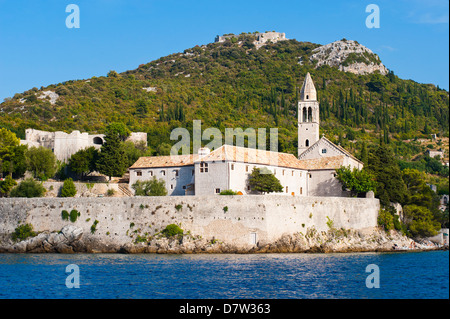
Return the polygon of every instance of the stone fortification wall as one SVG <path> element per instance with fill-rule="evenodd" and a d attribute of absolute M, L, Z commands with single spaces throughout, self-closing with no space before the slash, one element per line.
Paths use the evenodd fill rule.
<path fill-rule="evenodd" d="M 0 243 L 8 241 L 11 234 L 19 224 L 30 223 L 37 232 L 58 232 L 69 224 L 83 230 L 83 242 L 96 243 L 101 251 L 118 251 L 122 246 L 132 244 L 139 238 L 146 238 L 158 234 L 169 224 L 178 224 L 185 232 L 210 240 L 216 240 L 238 247 L 247 247 L 257 245 L 270 244 L 284 236 L 299 233 L 306 234 L 307 230 L 328 231 L 330 227 L 361 230 L 376 227 L 379 204 L 377 199 L 307 197 L 264 196 L 186 196 L 178 197 L 87 198 L 35 198 L 29 199 L 9 198 L 0 200 Z M 81 214 L 74 223 L 62 219 L 62 210 L 70 212 L 73 208 Z M 95 233 L 90 231 L 95 222 Z"/>

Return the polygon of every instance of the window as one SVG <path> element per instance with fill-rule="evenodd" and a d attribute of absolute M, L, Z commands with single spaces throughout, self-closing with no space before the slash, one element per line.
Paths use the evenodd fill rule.
<path fill-rule="evenodd" d="M 292 176 L 294 176 L 294 171 L 292 171 Z"/>
<path fill-rule="evenodd" d="M 286 193 L 288 193 L 288 186 L 286 186 Z"/>
<path fill-rule="evenodd" d="M 300 196 L 302 193 L 302 187 L 300 187 Z"/>
<path fill-rule="evenodd" d="M 274 169 L 274 175 L 276 175 L 276 169 Z"/>
<path fill-rule="evenodd" d="M 282 170 L 282 174 L 284 177 L 285 170 Z"/>
<path fill-rule="evenodd" d="M 153 171 L 148 172 L 150 173 L 150 176 L 153 176 Z"/>
<path fill-rule="evenodd" d="M 179 176 L 179 171 L 177 170 L 175 170 L 175 176 L 179 177 L 177 176 Z"/>
<path fill-rule="evenodd" d="M 185 190 L 187 188 L 185 184 L 182 188 Z"/>
<path fill-rule="evenodd" d="M 170 185 L 171 189 L 172 191 L 174 187 L 173 188 L 173 184 Z"/>
<path fill-rule="evenodd" d="M 136 174 L 136 176 L 142 176 L 142 171 L 137 171 Z"/>
<path fill-rule="evenodd" d="M 322 154 L 323 154 L 327 153 L 327 149 L 322 149 Z"/>
<path fill-rule="evenodd" d="M 251 190 L 251 189 L 249 185 L 247 187 L 248 192 L 249 191 Z"/>
<path fill-rule="evenodd" d="M 216 194 L 220 194 L 220 188 L 216 188 L 215 191 Z"/>
<path fill-rule="evenodd" d="M 191 172 L 192 176 L 194 176 L 195 170 L 193 168 Z"/>
<path fill-rule="evenodd" d="M 208 172 L 208 163 L 202 162 L 200 164 L 200 173 L 206 172 L 204 173 Z"/>
<path fill-rule="evenodd" d="M 231 164 L 231 170 L 234 170 L 234 164 Z"/>
<path fill-rule="evenodd" d="M 245 170 L 247 173 L 249 170 L 249 165 L 246 165 Z"/>
<path fill-rule="evenodd" d="M 309 147 L 309 142 L 308 138 L 305 142 L 305 146 L 308 147 Z"/>
<path fill-rule="evenodd" d="M 161 175 L 164 176 L 165 176 L 165 171 L 163 170 L 161 170 Z"/>

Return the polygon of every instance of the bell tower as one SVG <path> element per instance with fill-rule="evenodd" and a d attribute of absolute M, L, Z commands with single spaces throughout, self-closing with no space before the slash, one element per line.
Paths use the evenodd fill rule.
<path fill-rule="evenodd" d="M 317 93 L 309 71 L 307 74 L 300 92 L 300 101 L 298 101 L 298 157 L 313 144 L 319 140 L 319 104 L 317 100 Z"/>

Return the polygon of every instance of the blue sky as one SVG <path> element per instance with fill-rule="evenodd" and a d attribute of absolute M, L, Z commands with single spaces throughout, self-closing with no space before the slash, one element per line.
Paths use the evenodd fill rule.
<path fill-rule="evenodd" d="M 214 41 L 215 36 L 230 33 L 275 31 L 284 32 L 288 38 L 325 44 L 344 38 L 355 40 L 377 53 L 385 65 L 403 79 L 412 79 L 421 83 L 432 83 L 448 90 L 449 86 L 449 0 L 396 0 L 290 1 L 284 0 L 270 1 L 166 0 L 162 1 L 145 0 L 0 0 L 0 103 L 5 98 L 34 87 L 39 87 L 74 79 L 85 79 L 94 76 L 105 76 L 110 69 L 120 72 L 137 68 L 139 64 L 146 63 L 163 56 Z M 68 4 L 77 4 L 80 9 L 80 29 L 67 29 L 65 22 L 68 15 L 65 11 Z M 368 15 L 365 10 L 368 4 L 376 4 L 380 9 L 380 28 L 367 28 L 365 22 Z"/>

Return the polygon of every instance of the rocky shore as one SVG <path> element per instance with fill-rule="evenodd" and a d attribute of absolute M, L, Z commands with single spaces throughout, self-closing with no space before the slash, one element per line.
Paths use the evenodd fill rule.
<path fill-rule="evenodd" d="M 272 243 L 259 242 L 255 245 L 248 245 L 248 247 L 237 246 L 214 239 L 207 239 L 196 236 L 187 235 L 169 238 L 163 237 L 154 237 L 138 242 L 131 242 L 124 245 L 120 245 L 109 242 L 102 241 L 89 234 L 84 234 L 83 229 L 72 225 L 67 225 L 58 232 L 42 232 L 33 237 L 15 243 L 9 236 L 0 239 L 0 253 L 147 253 L 182 254 L 213 253 L 331 253 L 366 252 L 386 252 L 424 250 L 437 250 L 448 249 L 448 246 L 441 246 L 425 240 L 414 240 L 394 231 L 387 233 L 382 230 L 361 231 L 337 229 L 332 229 L 326 232 L 319 232 L 314 229 L 308 229 L 305 234 L 300 232 L 292 235 L 286 235 Z"/>

